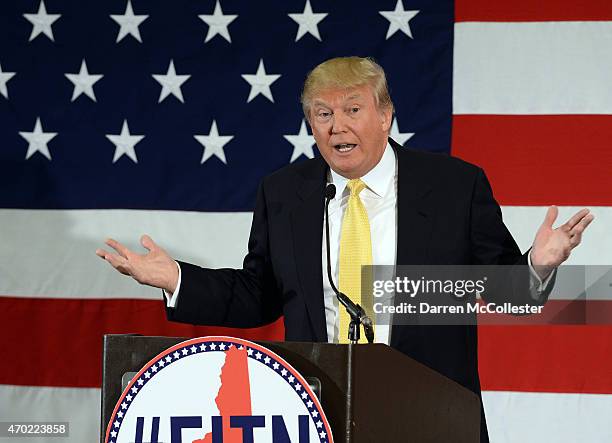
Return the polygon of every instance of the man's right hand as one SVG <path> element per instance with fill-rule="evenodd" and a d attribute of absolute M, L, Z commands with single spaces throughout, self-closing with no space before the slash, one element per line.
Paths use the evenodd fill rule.
<path fill-rule="evenodd" d="M 143 254 L 138 254 L 130 250 L 125 246 L 113 239 L 106 239 L 105 244 L 114 249 L 117 253 L 109 252 L 103 249 L 97 249 L 96 254 L 108 262 L 117 270 L 123 274 L 130 276 L 140 283 L 143 284 L 163 289 L 171 294 L 175 292 L 178 281 L 178 267 L 176 263 L 168 254 L 165 250 L 160 247 L 147 235 L 143 235 L 140 240 L 142 246 L 150 252 Z"/>

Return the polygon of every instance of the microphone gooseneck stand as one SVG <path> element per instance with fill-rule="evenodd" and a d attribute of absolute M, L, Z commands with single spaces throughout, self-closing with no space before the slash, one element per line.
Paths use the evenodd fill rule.
<path fill-rule="evenodd" d="M 353 345 L 358 343 L 360 336 L 360 325 L 363 324 L 368 343 L 372 343 L 374 339 L 373 329 L 371 320 L 360 305 L 355 303 L 347 296 L 336 288 L 332 276 L 331 270 L 328 208 L 330 200 L 334 198 L 336 191 L 334 184 L 329 184 L 325 190 L 325 222 L 326 240 L 327 268 L 328 280 L 339 301 L 346 309 L 351 319 L 349 326 L 348 336 L 349 344 L 347 351 L 347 387 L 346 404 L 345 427 L 346 443 L 352 442 L 353 428 Z"/>

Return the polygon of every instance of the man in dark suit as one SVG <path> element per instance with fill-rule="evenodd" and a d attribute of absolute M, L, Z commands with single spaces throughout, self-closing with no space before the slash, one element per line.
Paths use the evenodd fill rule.
<path fill-rule="evenodd" d="M 557 215 L 556 207 L 550 208 L 530 250 L 522 255 L 503 222 L 500 211 L 484 173 L 480 168 L 451 157 L 403 148 L 388 138 L 393 110 L 383 69 L 369 59 L 351 57 L 328 60 L 317 67 L 307 76 L 302 97 L 304 111 L 322 157 L 286 167 L 263 179 L 258 191 L 247 254 L 242 269 L 205 269 L 188 263 L 176 262 L 147 236 L 140 239 L 148 254 L 138 255 L 114 240 L 106 241 L 118 254 L 99 249 L 96 253 L 121 272 L 142 283 L 165 289 L 168 319 L 196 324 L 248 327 L 263 325 L 284 316 L 286 340 L 339 342 L 345 335 L 337 302 L 325 275 L 326 261 L 323 231 L 325 186 L 334 183 L 338 191 L 330 217 L 332 235 L 330 240 L 332 272 L 342 287 L 350 270 L 365 264 L 412 265 L 525 264 L 532 268 L 536 299 L 554 268 L 567 259 L 571 250 L 580 243 L 582 233 L 594 217 L 586 210 L 580 211 L 556 230 L 552 227 Z M 391 329 L 377 326 L 377 340 L 386 343 L 456 381 L 480 395 L 477 361 L 477 335 L 475 326 L 396 326 Z M 344 242 L 350 234 L 345 226 L 351 210 L 362 218 L 350 226 L 367 229 L 350 241 L 364 241 L 358 246 Z M 482 441 L 488 441 L 483 414 Z"/>

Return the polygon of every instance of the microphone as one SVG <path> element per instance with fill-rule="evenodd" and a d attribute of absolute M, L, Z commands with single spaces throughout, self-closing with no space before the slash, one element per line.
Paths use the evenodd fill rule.
<path fill-rule="evenodd" d="M 325 219 L 326 241 L 327 267 L 328 280 L 332 289 L 335 293 L 339 301 L 346 309 L 352 320 L 358 324 L 363 324 L 366 337 L 369 343 L 373 343 L 374 339 L 374 334 L 371 320 L 367 315 L 364 310 L 359 304 L 355 304 L 348 296 L 338 290 L 333 281 L 331 270 L 330 249 L 329 226 L 329 219 L 328 208 L 330 200 L 334 198 L 336 193 L 336 188 L 334 184 L 329 184 L 325 189 Z M 357 342 L 359 338 L 359 329 L 357 326 L 356 331 L 356 337 L 349 336 L 349 340 Z"/>

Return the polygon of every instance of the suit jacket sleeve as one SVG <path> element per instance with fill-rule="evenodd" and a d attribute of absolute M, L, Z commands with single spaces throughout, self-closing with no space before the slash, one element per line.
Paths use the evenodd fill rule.
<path fill-rule="evenodd" d="M 188 263 L 180 262 L 182 273 L 182 282 L 177 306 L 173 308 L 165 308 L 168 320 L 201 325 L 240 327 L 256 327 L 272 322 L 280 317 L 282 308 L 271 266 L 268 239 L 268 219 L 264 180 L 259 186 L 248 245 L 248 252 L 244 259 L 243 269 L 212 269 L 204 268 Z"/>

